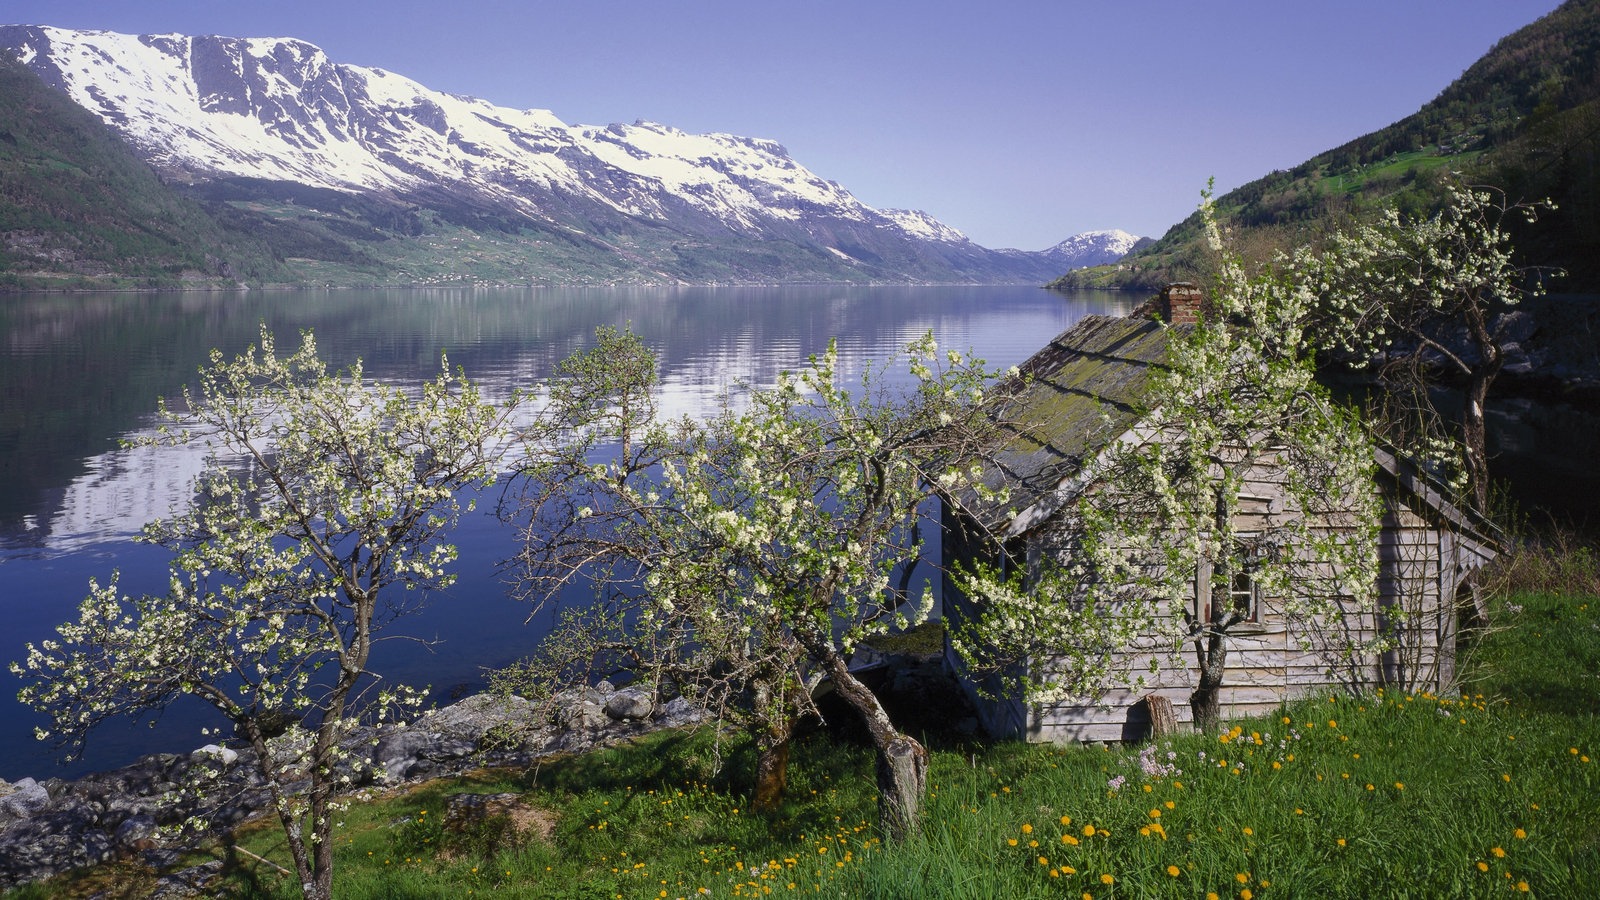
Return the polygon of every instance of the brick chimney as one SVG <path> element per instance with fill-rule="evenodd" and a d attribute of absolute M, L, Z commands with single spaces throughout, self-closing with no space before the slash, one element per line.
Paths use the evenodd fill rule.
<path fill-rule="evenodd" d="M 1162 318 L 1172 325 L 1186 324 L 1191 325 L 1199 323 L 1203 298 L 1203 293 L 1194 283 L 1178 282 L 1167 285 L 1160 296 L 1159 311 Z"/>

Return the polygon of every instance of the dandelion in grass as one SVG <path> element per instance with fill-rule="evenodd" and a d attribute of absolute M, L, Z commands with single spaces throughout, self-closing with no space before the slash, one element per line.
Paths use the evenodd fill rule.
<path fill-rule="evenodd" d="M 1507 855 L 1503 848 L 1496 846 L 1491 849 L 1491 854 L 1497 858 L 1503 858 Z"/>
<path fill-rule="evenodd" d="M 1514 830 L 1513 834 L 1514 838 L 1521 840 L 1522 839 L 1526 839 L 1527 835 L 1526 831 L 1519 827 Z"/>
<path fill-rule="evenodd" d="M 1169 865 L 1166 870 L 1169 876 L 1175 878 L 1181 874 L 1181 870 L 1175 865 Z"/>
<path fill-rule="evenodd" d="M 1102 884 L 1111 885 L 1115 882 L 1114 876 L 1110 873 L 1102 873 L 1099 880 Z"/>

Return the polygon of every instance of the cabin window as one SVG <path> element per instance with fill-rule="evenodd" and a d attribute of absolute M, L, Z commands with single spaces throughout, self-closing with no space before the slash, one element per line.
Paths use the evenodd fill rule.
<path fill-rule="evenodd" d="M 1260 546 L 1253 544 L 1244 544 L 1231 562 L 1232 573 L 1227 577 L 1227 608 L 1240 614 L 1240 623 L 1253 625 L 1261 623 L 1261 592 L 1257 572 L 1263 560 Z M 1202 561 L 1197 571 L 1195 608 L 1201 621 L 1211 621 L 1214 614 L 1213 603 L 1217 596 L 1213 591 L 1213 568 L 1209 562 Z"/>
<path fill-rule="evenodd" d="M 1258 585 L 1252 573 L 1247 570 L 1240 570 L 1232 576 L 1229 593 L 1232 609 L 1241 614 L 1243 622 L 1255 623 L 1260 621 L 1260 609 Z"/>

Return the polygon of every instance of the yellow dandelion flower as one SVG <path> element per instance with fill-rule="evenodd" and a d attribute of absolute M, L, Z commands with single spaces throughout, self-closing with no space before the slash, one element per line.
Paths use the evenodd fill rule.
<path fill-rule="evenodd" d="M 1242 830 L 1242 833 L 1247 836 L 1252 836 L 1254 832 L 1252 828 L 1248 827 L 1244 827 Z"/>
<path fill-rule="evenodd" d="M 1484 861 L 1476 861 L 1476 868 L 1481 872 L 1487 872 L 1490 866 Z"/>
<path fill-rule="evenodd" d="M 1007 841 L 1008 846 L 1014 847 L 1018 845 L 1018 840 L 1015 838 L 1008 838 Z M 825 852 L 825 848 L 824 848 L 818 852 Z"/>
<path fill-rule="evenodd" d="M 1071 846 L 1075 846 L 1079 844 L 1078 838 L 1069 834 L 1065 834 L 1061 836 L 1061 843 Z"/>
<path fill-rule="evenodd" d="M 1344 848 L 1347 844 L 1346 839 L 1342 838 L 1338 838 L 1336 843 L 1338 847 Z"/>
<path fill-rule="evenodd" d="M 1525 839 L 1527 835 L 1526 831 L 1520 827 L 1514 830 L 1513 835 L 1516 839 Z"/>
<path fill-rule="evenodd" d="M 1060 824 L 1064 826 L 1071 824 L 1071 817 L 1068 815 L 1062 815 L 1059 820 Z"/>
<path fill-rule="evenodd" d="M 1048 858 L 1044 856 L 1040 856 L 1036 858 L 1038 862 L 1041 866 L 1048 866 Z"/>
<path fill-rule="evenodd" d="M 1512 779 L 1508 772 L 1502 774 L 1502 779 L 1504 782 L 1508 782 Z"/>
<path fill-rule="evenodd" d="M 1084 836 L 1094 836 L 1096 830 L 1093 825 L 1084 825 L 1082 832 Z"/>
<path fill-rule="evenodd" d="M 1155 819 L 1159 819 L 1161 816 L 1161 810 L 1153 808 L 1147 814 L 1150 818 Z"/>
<path fill-rule="evenodd" d="M 1505 858 L 1506 852 L 1500 847 L 1496 846 L 1491 849 L 1491 853 L 1497 858 Z"/>
<path fill-rule="evenodd" d="M 1165 808 L 1169 810 L 1175 809 L 1175 805 L 1176 805 L 1174 801 L 1169 800 L 1164 803 Z"/>
<path fill-rule="evenodd" d="M 1240 890 L 1239 896 L 1240 900 L 1252 900 L 1253 894 L 1251 890 L 1247 888 Z"/>
<path fill-rule="evenodd" d="M 1215 892 L 1207 892 L 1206 896 L 1206 900 L 1220 900 L 1219 895 Z"/>
<path fill-rule="evenodd" d="M 1403 782 L 1396 781 L 1394 786 L 1397 791 L 1402 791 L 1406 788 Z"/>
<path fill-rule="evenodd" d="M 1168 875 L 1175 878 L 1179 876 L 1181 870 L 1175 865 L 1169 865 L 1166 870 Z"/>
<path fill-rule="evenodd" d="M 1236 873 L 1235 878 L 1236 881 L 1242 884 L 1247 884 L 1249 881 L 1249 877 L 1247 873 Z"/>
<path fill-rule="evenodd" d="M 1102 873 L 1099 879 L 1102 884 L 1109 885 L 1113 884 L 1115 880 L 1114 876 L 1109 873 Z"/>
<path fill-rule="evenodd" d="M 1519 880 L 1516 885 L 1517 890 L 1520 892 L 1527 892 L 1531 889 L 1525 880 Z"/>
<path fill-rule="evenodd" d="M 1033 825 L 1025 823 L 1021 827 L 1020 831 L 1024 834 L 1031 834 L 1033 831 Z"/>

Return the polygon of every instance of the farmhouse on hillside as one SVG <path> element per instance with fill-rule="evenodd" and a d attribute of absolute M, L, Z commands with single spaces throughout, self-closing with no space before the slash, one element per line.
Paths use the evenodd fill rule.
<path fill-rule="evenodd" d="M 948 633 L 980 613 L 948 574 L 955 566 L 977 562 L 1033 574 L 1042 555 L 1060 554 L 1062 520 L 1086 486 L 1084 474 L 1098 453 L 1138 432 L 1152 375 L 1165 362 L 1172 341 L 1196 327 L 1202 295 L 1191 285 L 1176 285 L 1129 317 L 1087 316 L 1020 366 L 1022 383 L 1007 412 L 1016 429 L 988 462 L 991 481 L 1002 480 L 1009 493 L 1002 501 L 973 500 L 962 509 L 947 502 L 943 516 L 944 610 Z M 1267 596 L 1242 573 L 1233 593 L 1245 620 L 1227 630 L 1227 666 L 1219 703 L 1224 718 L 1264 714 L 1296 695 L 1334 688 L 1384 684 L 1420 690 L 1448 690 L 1453 684 L 1456 629 L 1465 579 L 1495 556 L 1495 529 L 1480 517 L 1454 504 L 1428 474 L 1398 455 L 1379 448 L 1375 475 L 1383 512 L 1379 543 L 1379 610 L 1406 610 L 1408 615 L 1340 623 L 1341 628 L 1388 629 L 1395 649 L 1338 664 L 1308 648 L 1303 628 L 1329 627 L 1289 620 L 1280 597 Z M 947 639 L 945 657 L 978 707 L 981 723 L 991 735 L 1039 741 L 1122 741 L 1143 738 L 1151 729 L 1151 709 L 1191 722 L 1190 698 L 1199 675 L 1195 662 L 1164 667 L 1137 689 L 1125 688 L 1056 705 L 1027 704 L 996 677 L 973 675 Z M 1238 508 L 1243 516 L 1286 515 L 1280 484 L 1269 475 L 1249 480 Z M 1019 665 L 1049 666 L 1049 659 L 1028 659 Z"/>

